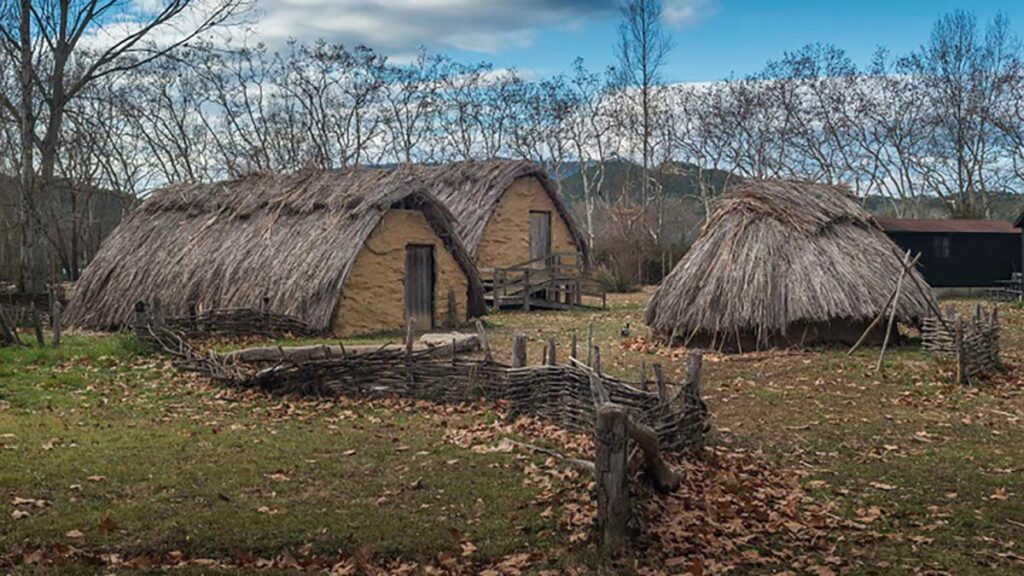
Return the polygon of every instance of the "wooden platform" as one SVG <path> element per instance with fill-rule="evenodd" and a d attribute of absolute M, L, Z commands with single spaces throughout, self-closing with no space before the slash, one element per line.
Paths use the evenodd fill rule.
<path fill-rule="evenodd" d="M 584 298 L 592 299 L 591 306 L 596 306 L 599 299 L 601 308 L 606 307 L 606 292 L 600 284 L 586 277 L 581 255 L 573 253 L 557 253 L 510 267 L 483 271 L 485 302 L 492 311 L 509 308 L 537 309 L 557 309 L 562 310 L 585 306 Z"/>

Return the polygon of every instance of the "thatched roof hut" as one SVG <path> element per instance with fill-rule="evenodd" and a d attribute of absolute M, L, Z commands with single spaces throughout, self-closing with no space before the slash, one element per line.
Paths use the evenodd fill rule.
<path fill-rule="evenodd" d="M 588 249 L 584 237 L 558 193 L 555 185 L 541 166 L 527 161 L 515 160 L 458 161 L 439 165 L 419 165 L 412 168 L 428 186 L 429 190 L 441 200 L 455 216 L 460 237 L 479 268 L 486 269 L 516 265 L 532 259 L 546 249 L 549 253 L 562 252 L 578 253 L 585 261 Z"/>
<path fill-rule="evenodd" d="M 458 319 L 483 313 L 481 285 L 471 259 L 457 237 L 453 217 L 411 170 L 386 171 L 358 169 L 342 172 L 308 171 L 285 175 L 257 175 L 220 183 L 174 185 L 156 192 L 109 237 L 80 280 L 66 316 L 69 325 L 107 330 L 130 322 L 134 301 L 158 299 L 168 315 L 184 315 L 191 301 L 201 309 L 258 308 L 267 297 L 270 311 L 299 317 L 315 329 L 343 335 L 401 329 L 406 313 L 402 300 L 410 300 L 407 270 L 410 265 L 434 265 L 423 278 L 420 297 L 438 305 L 422 328 L 446 324 L 448 291 L 455 291 Z"/>
<path fill-rule="evenodd" d="M 826 342 L 847 342 L 858 337 L 883 308 L 901 273 L 903 254 L 845 188 L 804 182 L 757 180 L 740 183 L 723 194 L 696 242 L 651 297 L 645 313 L 646 322 L 659 336 L 696 345 L 733 350 L 748 350 Z M 897 320 L 903 323 L 916 324 L 929 314 L 933 296 L 923 277 L 915 269 L 904 281 L 897 309 Z"/>

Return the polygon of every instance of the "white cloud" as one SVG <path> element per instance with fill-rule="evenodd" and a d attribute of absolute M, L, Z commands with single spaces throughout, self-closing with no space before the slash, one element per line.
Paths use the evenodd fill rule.
<path fill-rule="evenodd" d="M 365 44 L 386 53 L 410 53 L 420 46 L 443 49 L 456 49 L 481 52 L 493 52 L 530 45 L 539 30 L 552 27 L 570 28 L 579 26 L 586 21 L 616 15 L 617 0 L 518 0 L 513 2 L 497 0 L 260 0 L 261 19 L 254 29 L 261 38 L 269 43 L 278 43 L 292 37 L 303 40 L 321 37 L 350 45 Z"/>
<path fill-rule="evenodd" d="M 664 17 L 667 23 L 671 26 L 679 27 L 693 25 L 713 16 L 718 11 L 719 5 L 718 0 L 666 0 L 664 7 L 665 8 Z"/>

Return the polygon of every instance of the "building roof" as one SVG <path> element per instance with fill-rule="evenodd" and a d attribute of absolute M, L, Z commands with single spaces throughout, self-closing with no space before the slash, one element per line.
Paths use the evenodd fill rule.
<path fill-rule="evenodd" d="M 878 223 L 888 232 L 954 233 L 986 233 L 1009 234 L 1020 234 L 1021 230 L 1009 222 L 1001 220 L 936 219 L 915 219 L 877 218 Z"/>
<path fill-rule="evenodd" d="M 328 330 L 344 282 L 363 244 L 387 210 L 397 203 L 422 210 L 433 229 L 450 249 L 470 281 L 469 312 L 476 315 L 483 312 L 482 292 L 476 269 L 457 236 L 452 215 L 409 169 L 392 171 L 358 169 L 341 172 L 310 170 L 284 175 L 255 175 L 225 182 L 173 185 L 155 192 L 110 235 L 79 281 L 66 315 L 69 325 L 105 330 L 129 323 L 134 302 L 158 299 L 168 315 L 185 315 L 190 301 L 202 309 L 259 307 L 264 296 L 269 298 L 269 310 L 301 318 L 316 330 Z"/>
<path fill-rule="evenodd" d="M 777 338 L 783 339 L 796 327 L 834 322 L 869 322 L 887 307 L 887 300 L 901 274 L 903 253 L 845 188 L 802 182 L 774 180 L 748 180 L 729 188 L 717 202 L 699 237 L 650 299 L 644 318 L 656 333 L 686 340 L 695 335 L 732 339 L 742 333 L 755 335 L 759 345 L 767 347 Z M 919 323 L 934 303 L 925 279 L 914 269 L 904 285 L 897 308 L 897 319 L 905 323 Z"/>
<path fill-rule="evenodd" d="M 555 185 L 541 166 L 525 160 L 499 160 L 465 161 L 434 165 L 414 165 L 410 167 L 426 185 L 451 211 L 455 217 L 460 237 L 470 254 L 475 256 L 486 225 L 504 194 L 516 179 L 533 176 L 540 182 L 567 226 L 581 252 L 586 256 L 588 248 L 584 237 L 558 193 Z"/>

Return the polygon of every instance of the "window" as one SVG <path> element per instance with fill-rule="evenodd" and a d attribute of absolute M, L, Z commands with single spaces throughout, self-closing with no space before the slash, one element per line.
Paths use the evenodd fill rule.
<path fill-rule="evenodd" d="M 935 258 L 946 259 L 950 258 L 950 237 L 933 237 L 933 250 Z"/>

